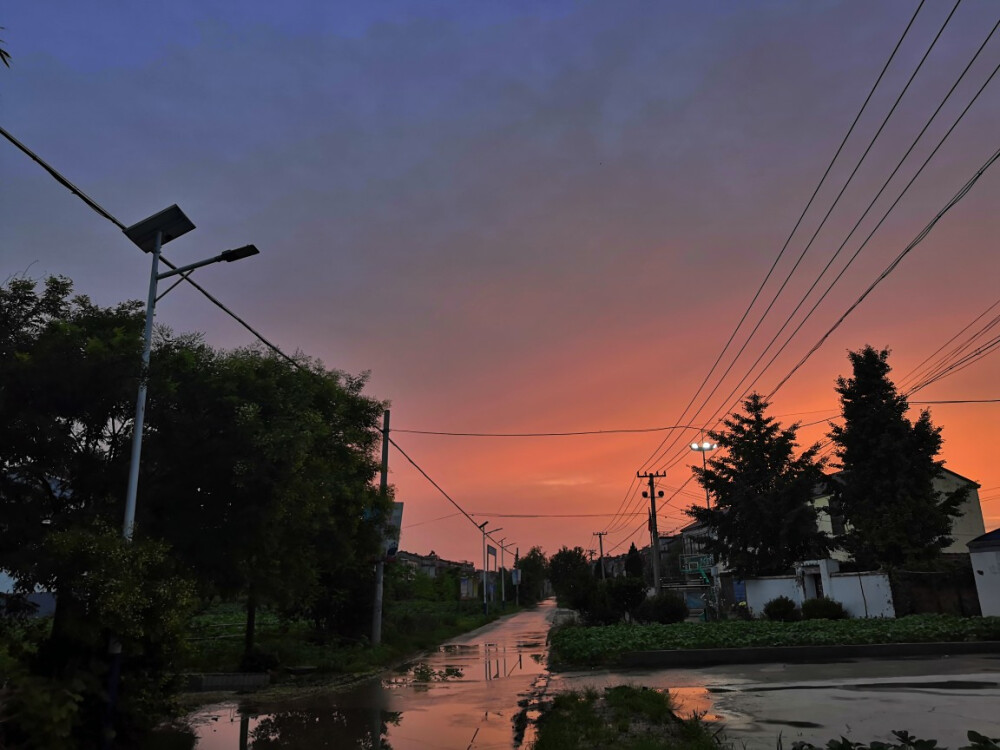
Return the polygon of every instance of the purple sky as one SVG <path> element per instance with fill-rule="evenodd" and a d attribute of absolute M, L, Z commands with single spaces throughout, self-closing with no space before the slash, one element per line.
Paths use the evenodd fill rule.
<path fill-rule="evenodd" d="M 917 5 L 913 0 L 878 2 L 269 2 L 9 3 L 0 19 L 13 67 L 0 70 L 0 123 L 128 225 L 177 202 L 198 228 L 166 249 L 179 264 L 253 241 L 263 253 L 257 258 L 200 272 L 199 280 L 289 353 L 299 349 L 345 371 L 371 370 L 371 394 L 392 401 L 392 426 L 402 429 L 513 432 L 634 428 L 707 422 L 806 291 L 1000 15 L 993 0 L 965 0 L 770 316 L 702 415 L 681 415 L 772 263 Z M 693 454 L 673 453 L 645 466 L 663 434 L 537 439 L 463 439 L 398 434 L 395 440 L 468 511 L 482 512 L 520 547 L 595 546 L 591 532 L 610 527 L 604 548 L 644 539 L 642 517 L 500 518 L 497 514 L 641 513 L 631 480 L 639 468 L 668 468 L 665 489 L 683 484 Z M 900 379 L 998 299 L 998 167 L 993 168 L 775 397 L 773 413 L 810 423 L 836 412 L 833 380 L 848 371 L 845 352 L 868 343 L 893 348 L 892 363 Z M 64 274 L 102 305 L 145 296 L 147 261 L 124 237 L 5 141 L 0 141 L 0 274 Z M 757 386 L 768 392 L 871 281 L 996 150 L 1000 81 L 993 81 L 858 259 Z M 928 2 L 776 273 L 785 276 L 953 5 Z M 995 456 L 999 404 L 933 406 L 950 468 L 982 483 L 987 529 L 1000 521 L 1000 471 Z M 474 528 L 451 506 L 395 453 L 392 479 L 405 506 L 403 548 L 477 560 L 481 543 Z M 832 268 L 841 268 L 1000 59 L 1000 38 L 993 39 L 889 191 Z M 217 347 L 251 343 L 244 331 L 189 289 L 177 288 L 159 307 L 158 321 L 179 331 L 200 330 Z M 993 355 L 918 393 L 915 400 L 997 398 L 1000 366 Z M 661 531 L 684 522 L 678 508 L 698 498 L 690 484 L 662 510 Z M 825 426 L 803 428 L 803 442 L 822 438 Z"/>

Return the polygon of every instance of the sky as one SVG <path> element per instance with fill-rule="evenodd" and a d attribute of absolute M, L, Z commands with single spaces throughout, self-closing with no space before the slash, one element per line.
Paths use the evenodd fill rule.
<path fill-rule="evenodd" d="M 838 409 L 835 380 L 850 373 L 847 352 L 869 344 L 890 349 L 894 378 L 902 384 L 986 327 L 958 356 L 990 344 L 997 301 L 1000 166 L 992 166 L 799 368 L 792 369 L 999 148 L 1000 80 L 990 81 L 904 194 L 905 187 L 1000 62 L 999 8 L 993 0 L 964 0 L 945 25 L 953 3 L 923 4 L 910 0 L 633 2 L 444 0 L 351 2 L 178 0 L 160 3 L 13 0 L 0 16 L 10 69 L 0 68 L 0 125 L 128 226 L 176 202 L 198 228 L 165 248 L 164 256 L 181 265 L 253 242 L 262 255 L 198 271 L 197 280 L 284 351 L 306 353 L 341 371 L 370 374 L 368 394 L 390 402 L 392 438 L 389 475 L 404 509 L 401 548 L 455 560 L 481 560 L 481 522 L 514 549 L 580 547 L 618 553 L 649 541 L 637 472 L 662 472 L 659 529 L 665 534 L 687 523 L 683 508 L 705 501 L 689 467 L 702 459 L 685 446 L 737 405 L 746 387 L 768 395 L 781 423 L 801 422 L 800 444 L 823 440 Z M 61 274 L 101 305 L 145 297 L 149 257 L 7 141 L 0 139 L 0 276 Z M 987 530 L 1000 524 L 999 402 L 926 405 L 943 434 L 946 466 L 980 483 Z M 190 288 L 178 287 L 158 305 L 157 322 L 178 332 L 202 331 L 214 347 L 247 346 L 252 336 Z M 1000 359 L 988 348 L 984 356 L 911 395 L 913 402 L 999 399 Z M 456 437 L 409 432 L 536 433 L 643 430 L 680 425 L 672 430 L 549 437 Z M 956 80 L 958 85 L 871 210 L 864 212 Z M 823 183 L 824 174 L 900 38 L 904 39 Z M 474 519 L 472 523 L 406 459 L 406 455 Z M 926 52 L 926 59 L 889 118 L 884 120 Z"/>

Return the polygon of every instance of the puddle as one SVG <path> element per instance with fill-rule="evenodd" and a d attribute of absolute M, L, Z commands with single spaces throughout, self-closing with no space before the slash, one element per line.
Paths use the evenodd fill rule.
<path fill-rule="evenodd" d="M 667 691 L 678 715 L 685 718 L 694 716 L 698 716 L 706 721 L 715 722 L 720 721 L 721 717 L 713 712 L 713 702 L 710 690 L 705 687 L 669 687 Z"/>
<path fill-rule="evenodd" d="M 160 739 L 170 741 L 169 747 L 190 750 L 354 750 L 415 750 L 481 747 L 508 748 L 533 741 L 537 706 L 534 696 L 547 685 L 545 636 L 550 626 L 545 616 L 551 605 L 525 611 L 480 634 L 480 641 L 446 644 L 396 668 L 393 672 L 343 692 L 320 693 L 280 699 L 248 698 L 209 706 L 186 717 L 187 726 L 163 729 Z"/>

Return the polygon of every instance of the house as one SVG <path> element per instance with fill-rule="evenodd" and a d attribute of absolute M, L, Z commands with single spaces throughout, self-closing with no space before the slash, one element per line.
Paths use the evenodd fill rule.
<path fill-rule="evenodd" d="M 970 490 L 960 509 L 960 513 L 954 519 L 951 533 L 952 543 L 941 551 L 946 554 L 963 554 L 967 552 L 968 543 L 984 534 L 985 528 L 978 491 L 980 485 L 972 480 L 942 466 L 934 480 L 934 489 L 940 493 L 947 494 L 965 485 Z M 836 508 L 831 505 L 835 491 L 836 484 L 842 481 L 840 477 L 842 472 L 834 472 L 827 475 L 825 484 L 817 488 L 813 502 L 816 507 L 827 512 L 821 512 L 819 516 L 819 529 L 834 537 L 844 532 L 844 519 L 836 513 Z M 850 556 L 842 550 L 836 550 L 830 554 L 832 558 L 841 562 L 850 561 Z"/>
<path fill-rule="evenodd" d="M 981 609 L 983 616 L 1000 616 L 1000 529 L 995 529 L 990 532 L 983 534 L 967 543 L 971 559 L 974 576 Z"/>
<path fill-rule="evenodd" d="M 423 556 L 403 551 L 398 551 L 395 560 L 419 571 L 432 578 L 436 578 L 446 570 L 454 570 L 461 576 L 472 578 L 476 575 L 475 566 L 470 562 L 465 561 L 459 562 L 451 561 L 439 558 L 433 550 L 428 555 Z"/>

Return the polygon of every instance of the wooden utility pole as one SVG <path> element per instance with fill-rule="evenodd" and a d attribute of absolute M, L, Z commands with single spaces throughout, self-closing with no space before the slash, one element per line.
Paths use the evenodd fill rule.
<path fill-rule="evenodd" d="M 665 472 L 644 473 L 637 472 L 637 478 L 648 480 L 649 490 L 643 492 L 643 496 L 650 498 L 650 520 L 651 552 L 653 568 L 653 578 L 654 594 L 660 594 L 660 561 L 659 538 L 657 526 L 655 479 L 667 477 Z M 658 496 L 662 498 L 664 492 L 660 491 Z"/>
<path fill-rule="evenodd" d="M 378 646 L 381 642 L 383 598 L 383 587 L 385 552 L 384 548 L 379 548 L 375 572 L 376 576 L 375 599 L 373 611 L 371 644 Z M 380 495 L 384 500 L 387 495 L 387 484 L 389 449 L 389 435 L 390 411 L 386 409 L 383 416 L 382 441 L 382 462 L 380 480 Z"/>
<path fill-rule="evenodd" d="M 602 580 L 606 580 L 606 574 L 604 565 L 603 550 L 603 536 L 607 535 L 608 532 L 593 532 L 599 538 L 600 558 L 601 571 L 602 575 Z"/>

